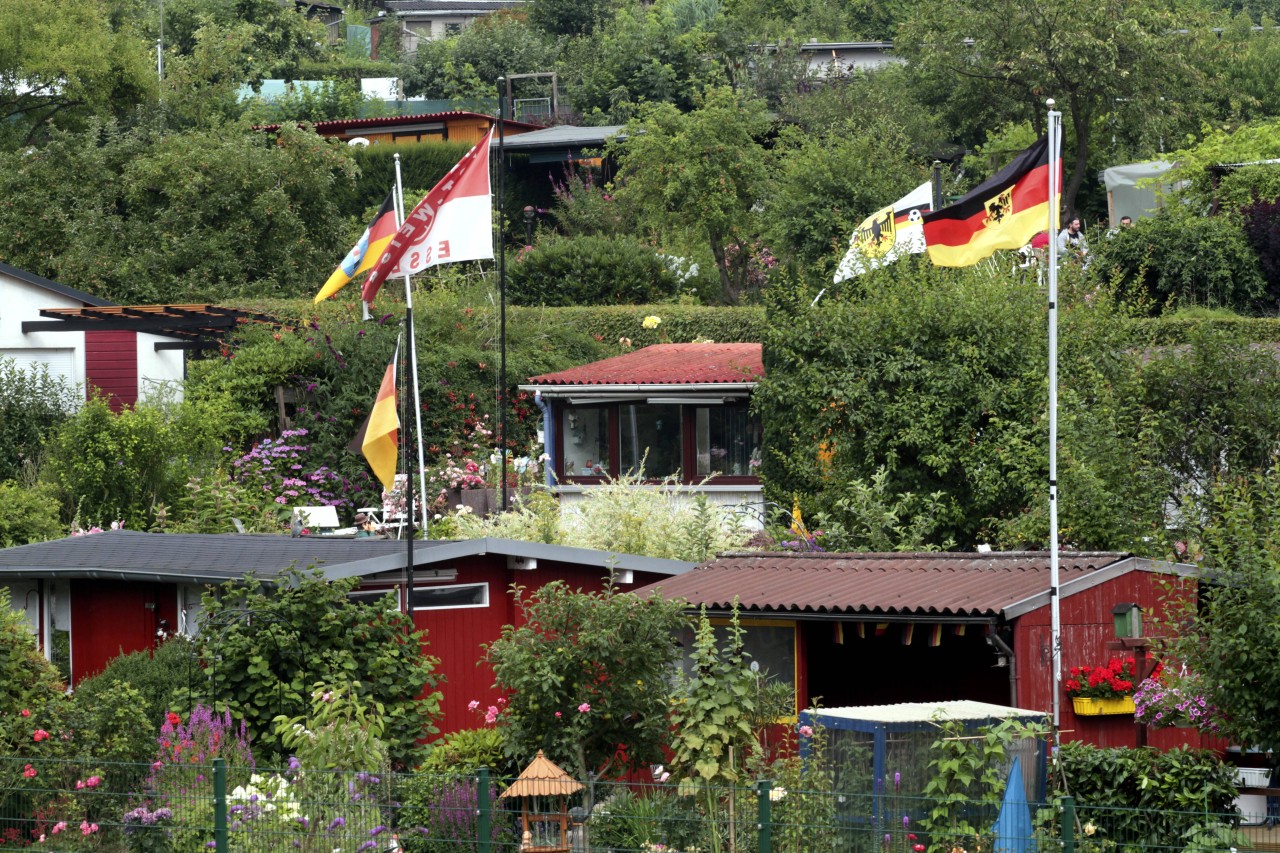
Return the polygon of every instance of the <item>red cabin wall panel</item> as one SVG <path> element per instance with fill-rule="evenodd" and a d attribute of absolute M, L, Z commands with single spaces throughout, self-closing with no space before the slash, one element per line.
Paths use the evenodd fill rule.
<path fill-rule="evenodd" d="M 1170 576 L 1144 571 L 1133 571 L 1061 600 L 1060 604 L 1063 681 L 1068 677 L 1071 666 L 1100 665 L 1115 656 L 1129 657 L 1106 647 L 1116 639 L 1112 611 L 1114 605 L 1133 602 L 1143 607 L 1143 634 L 1152 637 L 1169 615 L 1169 592 L 1176 591 L 1178 595 L 1195 595 L 1194 582 L 1180 581 L 1170 587 Z M 1018 706 L 1051 712 L 1053 683 L 1050 655 L 1050 608 L 1046 605 L 1019 618 L 1014 625 L 1014 645 L 1018 669 Z M 1131 715 L 1076 716 L 1064 691 L 1061 698 L 1061 725 L 1063 741 L 1076 740 L 1106 747 L 1135 747 L 1138 743 L 1138 728 Z M 1203 736 L 1193 729 L 1147 729 L 1147 743 L 1166 749 L 1183 743 L 1197 747 L 1222 749 L 1221 740 Z"/>
<path fill-rule="evenodd" d="M 109 661 L 121 654 L 154 648 L 161 619 L 167 620 L 170 626 L 177 625 L 177 594 L 174 585 L 155 583 L 125 583 L 105 581 L 77 580 L 71 582 L 72 685 L 85 678 L 100 673 Z"/>
<path fill-rule="evenodd" d="M 107 396 L 113 411 L 119 411 L 123 406 L 136 404 L 138 397 L 138 366 L 136 333 L 131 331 L 86 331 L 85 336 L 85 375 L 89 394 L 100 393 Z"/>
<path fill-rule="evenodd" d="M 500 637 L 504 625 L 520 623 L 520 614 L 510 590 L 513 582 L 523 586 L 527 596 L 549 583 L 559 580 L 574 588 L 589 591 L 602 589 L 607 575 L 606 569 L 543 561 L 532 571 L 507 569 L 505 556 L 488 555 L 458 562 L 456 584 L 488 583 L 489 606 L 485 608 L 463 608 L 448 610 L 420 610 L 415 612 L 415 626 L 429 630 L 424 653 L 441 659 L 436 672 L 446 674 L 447 680 L 441 687 L 443 694 L 439 727 L 442 733 L 483 726 L 483 709 L 496 704 L 502 693 L 494 687 L 494 673 L 483 661 L 483 645 Z M 659 575 L 636 572 L 633 583 L 620 587 L 625 591 L 659 580 Z M 480 714 L 467 708 L 472 700 L 480 703 Z"/>

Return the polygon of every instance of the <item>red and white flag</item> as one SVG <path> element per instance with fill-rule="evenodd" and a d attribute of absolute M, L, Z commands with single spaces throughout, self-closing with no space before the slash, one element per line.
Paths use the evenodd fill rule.
<path fill-rule="evenodd" d="M 437 264 L 493 258 L 491 187 L 489 171 L 489 147 L 493 132 L 492 128 L 441 180 L 408 215 L 365 280 L 362 291 L 363 300 L 371 303 L 385 279 L 393 276 L 412 275 Z"/>

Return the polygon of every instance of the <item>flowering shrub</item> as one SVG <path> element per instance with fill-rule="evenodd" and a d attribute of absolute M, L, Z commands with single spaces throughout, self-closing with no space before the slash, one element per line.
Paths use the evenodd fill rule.
<path fill-rule="evenodd" d="M 309 445 L 293 442 L 309 434 L 304 428 L 283 431 L 278 439 L 265 439 L 231 463 L 233 479 L 253 492 L 260 493 L 270 501 L 282 507 L 318 505 L 351 506 L 352 498 L 361 493 L 364 484 L 354 484 L 325 464 L 310 470 L 306 462 Z M 223 448 L 224 452 L 234 453 L 229 446 Z"/>
<path fill-rule="evenodd" d="M 1192 726 L 1204 731 L 1218 731 L 1217 710 L 1206 698 L 1198 675 L 1190 674 L 1175 676 L 1158 666 L 1152 676 L 1142 681 L 1134 692 L 1135 710 L 1135 721 L 1158 728 L 1183 725 Z"/>
<path fill-rule="evenodd" d="M 1099 699 L 1118 698 L 1132 695 L 1135 690 L 1135 662 L 1132 658 L 1124 661 L 1118 658 L 1111 658 L 1107 665 L 1098 667 L 1080 666 L 1072 667 L 1064 685 L 1068 697 L 1095 698 Z"/>

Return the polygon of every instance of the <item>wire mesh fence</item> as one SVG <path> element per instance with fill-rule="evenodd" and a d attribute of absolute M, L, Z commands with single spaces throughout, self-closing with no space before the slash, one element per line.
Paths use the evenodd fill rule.
<path fill-rule="evenodd" d="M 1025 821 L 1005 823 L 998 802 L 956 798 L 901 796 L 893 789 L 849 792 L 782 787 L 766 780 L 735 787 L 686 784 L 588 781 L 572 796 L 503 797 L 510 780 L 491 779 L 487 772 L 447 775 L 311 770 L 295 766 L 274 770 L 214 763 L 121 764 L 0 758 L 0 849 L 136 851 L 150 853 L 266 853 L 273 851 L 440 853 L 444 851 L 532 851 L 572 853 L 976 853 L 1196 853 L 1280 849 L 1280 828 L 1269 820 L 1247 826 L 1236 813 L 1137 810 L 1061 799 L 1052 804 L 1024 805 Z"/>

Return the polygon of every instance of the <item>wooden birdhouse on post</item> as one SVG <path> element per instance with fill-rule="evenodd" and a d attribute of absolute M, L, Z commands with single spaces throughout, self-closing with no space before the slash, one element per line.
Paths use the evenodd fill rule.
<path fill-rule="evenodd" d="M 501 795 L 499 799 L 518 798 L 521 806 L 521 824 L 522 832 L 519 850 L 537 853 L 570 853 L 568 797 L 584 788 L 583 784 L 573 779 L 550 760 L 539 750 L 534 760 Z"/>

